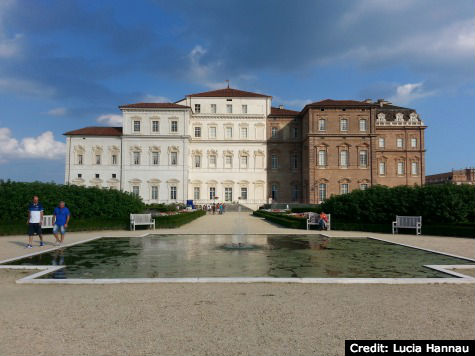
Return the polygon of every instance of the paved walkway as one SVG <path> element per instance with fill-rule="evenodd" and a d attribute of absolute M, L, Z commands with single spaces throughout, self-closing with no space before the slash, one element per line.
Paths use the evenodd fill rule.
<path fill-rule="evenodd" d="M 0 355 L 115 355 L 119 354 L 150 355 L 162 354 L 179 355 L 343 355 L 345 339 L 473 339 L 475 332 L 475 285 L 345 285 L 245 284 L 225 285 L 221 284 L 101 285 L 17 285 L 14 281 L 31 272 L 0 270 Z M 284 229 L 251 216 L 228 213 L 223 216 L 206 216 L 175 230 L 157 230 L 157 233 L 234 233 L 242 230 L 255 233 L 308 233 L 303 230 Z M 475 240 L 439 237 L 371 234 L 400 242 L 473 257 Z M 25 236 L 0 236 L 0 259 L 19 256 L 32 250 L 24 250 Z M 142 230 L 137 232 L 117 231 L 71 233 L 66 237 L 69 242 L 84 240 L 96 236 L 138 236 L 148 231 Z M 365 236 L 369 234 L 332 231 L 331 236 Z M 51 245 L 53 238 L 50 234 L 45 240 Z"/>

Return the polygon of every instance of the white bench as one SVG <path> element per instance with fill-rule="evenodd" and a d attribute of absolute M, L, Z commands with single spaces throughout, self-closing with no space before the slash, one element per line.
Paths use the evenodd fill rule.
<path fill-rule="evenodd" d="M 41 227 L 42 229 L 53 228 L 53 215 L 43 215 L 43 218 Z"/>
<path fill-rule="evenodd" d="M 155 219 L 152 219 L 152 218 L 151 214 L 130 214 L 130 229 L 135 231 L 135 227 L 138 225 L 149 225 L 151 228 L 153 225 L 153 229 L 155 229 Z"/>
<path fill-rule="evenodd" d="M 310 214 L 314 214 L 319 215 L 316 213 L 311 213 L 310 212 L 309 217 L 307 220 L 307 222 L 306 229 L 309 230 L 311 225 L 321 225 L 317 222 L 312 222 L 310 216 L 311 216 Z M 331 230 L 331 214 L 327 214 L 328 221 L 326 224 L 326 230 Z"/>
<path fill-rule="evenodd" d="M 392 234 L 393 234 L 398 232 L 398 228 L 412 228 L 416 229 L 416 235 L 421 235 L 422 216 L 396 216 L 396 221 L 392 222 Z"/>

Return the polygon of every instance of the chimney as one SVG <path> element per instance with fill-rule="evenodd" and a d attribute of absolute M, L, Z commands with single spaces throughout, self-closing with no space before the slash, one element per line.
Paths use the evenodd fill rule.
<path fill-rule="evenodd" d="M 279 105 L 279 109 L 284 109 L 284 105 Z"/>
<path fill-rule="evenodd" d="M 378 99 L 377 102 L 381 108 L 382 106 L 383 108 L 383 105 L 387 102 L 383 99 Z"/>

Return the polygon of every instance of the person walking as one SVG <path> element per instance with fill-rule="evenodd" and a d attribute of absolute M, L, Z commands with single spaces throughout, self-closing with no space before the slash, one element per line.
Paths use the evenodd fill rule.
<path fill-rule="evenodd" d="M 36 232 L 40 239 L 40 246 L 44 246 L 41 227 L 43 219 L 44 211 L 43 207 L 39 200 L 38 196 L 35 195 L 32 202 L 28 205 L 28 222 L 27 220 L 28 228 L 29 242 L 25 248 L 32 248 L 33 236 Z"/>
<path fill-rule="evenodd" d="M 60 201 L 58 207 L 55 208 L 53 214 L 53 233 L 55 237 L 57 246 L 63 244 L 66 231 L 70 218 L 70 211 L 65 205 L 64 201 Z"/>

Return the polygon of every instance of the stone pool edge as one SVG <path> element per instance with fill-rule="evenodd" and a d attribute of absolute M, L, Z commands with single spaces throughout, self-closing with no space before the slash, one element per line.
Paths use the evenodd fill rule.
<path fill-rule="evenodd" d="M 309 284 L 475 284 L 475 277 L 452 271 L 452 269 L 475 269 L 475 265 L 424 265 L 424 267 L 430 268 L 446 274 L 452 275 L 457 278 L 285 278 L 263 277 L 199 277 L 177 278 L 125 278 L 103 279 L 37 279 L 37 278 L 64 268 L 67 266 L 54 266 L 34 265 L 30 266 L 20 265 L 2 265 L 5 263 L 28 257 L 87 242 L 102 238 L 106 238 L 109 236 L 97 236 L 86 240 L 76 242 L 63 246 L 53 248 L 13 258 L 0 261 L 0 269 L 29 270 L 40 270 L 40 271 L 16 280 L 16 284 L 129 284 L 172 283 L 286 283 Z M 470 258 L 395 242 L 370 236 L 367 236 L 367 238 L 448 256 L 474 262 L 475 260 Z M 151 234 L 148 232 L 136 237 L 144 237 Z M 321 233 L 321 235 L 332 238 L 328 235 Z"/>

